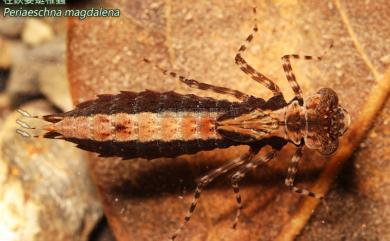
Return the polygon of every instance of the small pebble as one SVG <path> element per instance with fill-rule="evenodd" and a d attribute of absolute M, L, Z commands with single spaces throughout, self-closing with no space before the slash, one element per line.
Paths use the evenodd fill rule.
<path fill-rule="evenodd" d="M 42 21 L 37 19 L 32 18 L 27 20 L 24 28 L 22 32 L 22 38 L 24 42 L 32 46 L 35 46 L 51 40 L 54 36 L 54 33 L 50 25 L 49 25 Z"/>

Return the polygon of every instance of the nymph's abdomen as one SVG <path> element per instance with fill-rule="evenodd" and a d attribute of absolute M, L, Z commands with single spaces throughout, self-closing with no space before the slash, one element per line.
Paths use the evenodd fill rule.
<path fill-rule="evenodd" d="M 160 157 L 172 157 L 184 154 L 191 154 L 199 151 L 217 148 L 224 148 L 237 143 L 223 137 L 216 131 L 216 122 L 219 117 L 229 111 L 242 109 L 241 103 L 216 100 L 209 98 L 203 98 L 192 95 L 181 95 L 173 92 L 159 93 L 148 91 L 137 94 L 128 91 L 117 95 L 108 95 L 102 96 L 95 100 L 83 103 L 74 110 L 63 114 L 48 116 L 44 119 L 54 122 L 45 128 L 49 131 L 45 136 L 50 138 L 59 137 L 77 144 L 79 148 L 98 153 L 102 156 L 117 156 L 126 159 L 136 157 L 142 157 L 150 159 Z"/>

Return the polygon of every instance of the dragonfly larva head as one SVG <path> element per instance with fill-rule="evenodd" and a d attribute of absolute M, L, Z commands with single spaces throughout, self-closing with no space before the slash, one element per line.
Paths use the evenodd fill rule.
<path fill-rule="evenodd" d="M 308 97 L 305 103 L 306 112 L 305 116 L 306 122 L 305 145 L 311 149 L 316 149 L 323 154 L 327 155 L 331 154 L 337 150 L 339 141 L 338 139 L 346 132 L 350 124 L 350 115 L 344 108 L 339 105 L 337 94 L 332 89 L 326 88 L 321 88 L 315 95 Z"/>

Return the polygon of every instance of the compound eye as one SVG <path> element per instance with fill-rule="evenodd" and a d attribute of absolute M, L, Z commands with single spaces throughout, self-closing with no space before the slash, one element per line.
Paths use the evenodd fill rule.
<path fill-rule="evenodd" d="M 338 97 L 336 93 L 336 92 L 329 88 L 321 88 L 317 93 L 321 95 L 322 102 L 328 103 L 330 105 L 337 106 L 338 104 Z"/>
<path fill-rule="evenodd" d="M 341 126 L 339 132 L 339 136 L 343 135 L 348 129 L 351 123 L 351 119 L 349 114 L 344 108 L 340 107 L 339 108 L 339 115 L 341 119 L 340 120 Z"/>
<path fill-rule="evenodd" d="M 323 144 L 321 149 L 319 150 L 321 154 L 326 155 L 330 155 L 332 154 L 338 149 L 339 143 L 338 139 L 336 139 L 332 141 L 328 141 L 328 142 Z"/>
<path fill-rule="evenodd" d="M 333 138 L 326 136 L 328 135 L 320 135 L 317 133 L 313 135 L 309 135 L 305 137 L 305 145 L 310 149 L 318 150 L 322 155 L 329 155 L 333 153 L 337 150 L 339 144 L 338 139 L 331 139 Z"/>

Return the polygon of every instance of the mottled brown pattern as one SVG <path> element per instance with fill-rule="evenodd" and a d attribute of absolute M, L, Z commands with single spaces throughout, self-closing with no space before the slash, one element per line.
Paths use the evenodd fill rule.
<path fill-rule="evenodd" d="M 91 135 L 89 138 L 93 140 L 102 141 L 114 140 L 113 132 L 110 119 L 111 119 L 111 116 L 100 114 L 98 114 L 90 117 L 89 116 L 90 120 L 90 127 L 89 125 Z M 78 126 L 75 127 L 78 128 Z"/>
<path fill-rule="evenodd" d="M 132 141 L 136 141 L 140 144 L 155 141 L 163 141 L 163 142 L 192 140 L 201 139 L 205 140 L 210 139 L 218 139 L 222 137 L 216 133 L 216 120 L 220 114 L 215 112 L 202 112 L 198 113 L 194 112 L 164 112 L 158 113 L 142 112 L 137 114 L 132 114 L 120 113 L 112 115 L 98 114 L 88 117 L 83 116 L 75 117 L 65 117 L 59 121 L 44 128 L 48 131 L 55 132 L 66 138 L 89 139 L 99 142 L 108 141 L 121 142 Z"/>
<path fill-rule="evenodd" d="M 328 88 L 322 88 L 314 95 L 309 97 L 306 102 L 310 108 L 307 107 L 306 117 L 307 127 L 305 140 L 307 147 L 314 149 L 318 149 L 321 153 L 329 155 L 337 150 L 339 142 L 339 137 L 343 135 L 350 125 L 350 118 L 347 111 L 339 105 L 337 94 L 332 90 Z"/>
<path fill-rule="evenodd" d="M 162 114 L 161 112 L 160 122 L 161 130 L 160 128 L 161 136 L 161 140 L 166 141 L 174 140 L 179 138 L 180 126 L 179 120 L 177 117 L 177 113 L 171 112 L 163 112 Z"/>
<path fill-rule="evenodd" d="M 216 128 L 215 123 L 216 125 L 216 119 L 217 115 L 214 114 L 216 113 L 211 113 L 203 112 L 205 113 L 200 113 L 200 117 L 199 119 L 198 126 L 200 137 L 200 138 L 204 140 L 211 139 L 216 139 L 217 137 L 216 132 Z"/>
<path fill-rule="evenodd" d="M 134 124 L 136 119 L 138 122 L 138 135 L 135 140 L 137 140 L 141 143 L 150 141 L 156 139 L 160 139 L 159 134 L 161 131 L 159 124 L 158 126 L 159 119 L 156 115 L 155 113 L 142 112 L 134 115 L 131 115 L 129 118 L 133 120 Z"/>
<path fill-rule="evenodd" d="M 184 112 L 182 116 L 182 139 L 186 141 L 187 140 L 195 139 L 196 138 L 197 124 L 197 115 L 196 117 L 195 113 L 188 113 Z"/>
<path fill-rule="evenodd" d="M 135 129 L 137 128 L 136 123 L 137 123 L 134 119 L 130 118 L 129 118 L 128 114 L 123 113 L 120 113 L 113 115 L 112 120 L 113 118 L 113 124 L 115 128 L 115 140 L 118 141 L 123 141 L 136 139 L 135 132 L 136 134 Z"/>
<path fill-rule="evenodd" d="M 52 131 L 57 132 L 64 136 L 69 137 L 71 137 L 83 139 L 87 139 L 91 138 L 91 133 L 89 117 L 85 117 L 84 116 L 80 117 L 66 117 L 62 118 L 62 120 L 58 122 L 53 124 L 49 127 Z"/>

